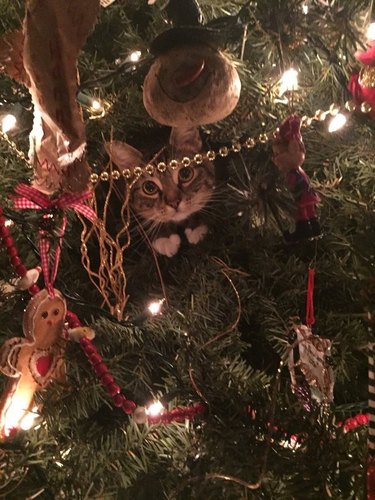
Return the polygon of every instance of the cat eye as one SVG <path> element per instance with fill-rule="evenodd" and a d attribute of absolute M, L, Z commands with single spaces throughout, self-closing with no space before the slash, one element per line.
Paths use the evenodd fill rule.
<path fill-rule="evenodd" d="M 57 316 L 59 313 L 59 309 L 55 309 L 53 312 L 53 315 Z"/>
<path fill-rule="evenodd" d="M 184 167 L 180 169 L 178 173 L 179 179 L 179 181 L 184 183 L 188 182 L 193 178 L 194 174 L 194 169 L 191 167 Z"/>
<path fill-rule="evenodd" d="M 46 311 L 44 311 L 41 315 L 43 319 L 46 319 L 48 316 L 48 312 Z"/>
<path fill-rule="evenodd" d="M 152 195 L 156 193 L 158 190 L 159 189 L 157 185 L 152 181 L 145 181 L 142 186 L 143 192 L 148 195 Z"/>

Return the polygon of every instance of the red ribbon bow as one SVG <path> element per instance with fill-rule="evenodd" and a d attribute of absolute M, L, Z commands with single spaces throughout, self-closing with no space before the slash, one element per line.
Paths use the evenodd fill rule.
<path fill-rule="evenodd" d="M 39 231 L 39 246 L 41 261 L 45 283 L 49 292 L 53 297 L 53 285 L 56 275 L 61 252 L 62 241 L 65 231 L 67 219 L 65 213 L 66 209 L 72 209 L 81 214 L 93 223 L 97 219 L 94 209 L 83 203 L 93 196 L 89 190 L 77 194 L 65 193 L 58 198 L 52 199 L 49 196 L 30 186 L 25 184 L 19 184 L 15 189 L 15 193 L 20 196 L 13 196 L 14 208 L 19 209 L 26 209 L 47 210 L 60 209 L 63 213 L 63 221 L 60 230 L 58 245 L 55 250 L 55 256 L 51 273 L 49 269 L 50 267 L 49 258 L 51 245 L 49 240 L 46 236 L 46 232 L 42 230 Z"/>

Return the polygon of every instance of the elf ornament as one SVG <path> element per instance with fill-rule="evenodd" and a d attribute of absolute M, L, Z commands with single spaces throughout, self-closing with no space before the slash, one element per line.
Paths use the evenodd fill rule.
<path fill-rule="evenodd" d="M 305 159 L 305 149 L 300 131 L 301 121 L 297 115 L 291 115 L 283 121 L 272 145 L 273 153 L 272 161 L 278 168 L 281 173 L 285 175 L 286 183 L 295 198 L 297 208 L 295 216 L 296 224 L 294 233 L 284 233 L 285 240 L 290 243 L 306 239 L 318 237 L 321 233 L 321 230 L 317 215 L 316 206 L 321 200 L 310 184 L 309 178 L 306 173 L 301 167 Z"/>
<path fill-rule="evenodd" d="M 175 27 L 163 33 L 155 39 L 151 46 L 151 51 L 156 57 L 144 81 L 143 94 L 143 100 L 147 113 L 160 124 L 176 127 L 190 127 L 217 122 L 230 114 L 239 100 L 241 85 L 239 77 L 234 65 L 218 48 L 218 40 L 219 32 L 200 25 L 201 18 L 198 5 L 190 0 L 181 0 L 177 8 L 172 8 L 177 2 L 170 1 L 169 16 Z M 181 12 L 186 12 L 186 16 L 181 16 Z"/>
<path fill-rule="evenodd" d="M 360 72 L 353 73 L 350 78 L 348 84 L 348 89 L 352 96 L 354 103 L 361 106 L 362 111 L 368 112 L 371 117 L 375 118 L 375 40 L 369 46 L 367 51 L 363 52 L 357 52 L 355 55 L 358 61 L 360 61 L 364 65 Z"/>
<path fill-rule="evenodd" d="M 0 371 L 11 378 L 0 400 L 0 438 L 7 437 L 13 431 L 20 427 L 27 428 L 35 406 L 34 397 L 35 392 L 44 389 L 52 380 L 63 379 L 65 370 L 63 357 L 67 335 L 64 324 L 66 312 L 66 301 L 58 290 L 53 289 L 53 296 L 49 295 L 48 290 L 44 289 L 32 297 L 25 311 L 23 321 L 23 330 L 25 338 L 15 337 L 6 341 L 0 349 Z"/>

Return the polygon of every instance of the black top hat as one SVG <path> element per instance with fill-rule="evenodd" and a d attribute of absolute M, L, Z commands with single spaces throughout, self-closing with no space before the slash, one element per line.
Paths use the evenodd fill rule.
<path fill-rule="evenodd" d="M 157 56 L 169 50 L 178 46 L 193 44 L 205 44 L 216 50 L 221 45 L 220 40 L 220 30 L 213 29 L 198 25 L 199 26 L 183 26 L 170 29 L 157 36 L 151 45 L 150 50 L 153 55 Z"/>

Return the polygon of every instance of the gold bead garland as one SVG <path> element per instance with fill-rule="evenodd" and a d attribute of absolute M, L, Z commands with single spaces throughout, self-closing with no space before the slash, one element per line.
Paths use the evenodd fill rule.
<path fill-rule="evenodd" d="M 233 143 L 230 147 L 224 146 L 220 147 L 217 151 L 212 150 L 202 153 L 196 153 L 191 157 L 185 156 L 180 160 L 174 159 L 170 160 L 168 164 L 164 162 L 159 162 L 155 164 L 148 164 L 144 167 L 138 166 L 131 170 L 126 168 L 122 173 L 127 180 L 139 177 L 145 173 L 151 175 L 156 171 L 163 173 L 169 168 L 174 170 L 179 166 L 187 167 L 193 164 L 200 164 L 204 161 L 214 161 L 216 157 L 226 157 L 231 153 L 239 153 L 243 148 L 250 149 L 254 148 L 257 143 L 265 144 L 277 136 L 279 130 L 277 127 L 274 131 L 267 133 L 262 133 L 255 137 L 247 137 L 243 142 L 238 141 Z M 330 116 L 336 116 L 340 110 L 340 106 L 334 103 L 332 103 L 327 111 L 319 109 L 311 117 L 304 115 L 301 120 L 302 127 L 309 127 L 315 121 L 324 121 Z M 352 112 L 359 110 L 364 113 L 369 113 L 372 109 L 370 104 L 365 102 L 358 106 L 353 101 L 347 101 L 344 106 L 347 111 Z M 90 179 L 92 183 L 96 183 L 102 177 L 96 174 L 92 174 Z"/>
<path fill-rule="evenodd" d="M 33 168 L 33 167 L 27 159 L 25 155 L 22 151 L 18 149 L 16 143 L 10 139 L 8 135 L 4 132 L 0 131 L 0 138 L 7 143 L 10 148 L 16 155 L 19 159 L 26 163 L 28 168 Z"/>
<path fill-rule="evenodd" d="M 267 133 L 261 133 L 256 137 L 249 137 L 242 141 L 234 142 L 230 147 L 224 146 L 220 147 L 218 151 L 212 150 L 203 153 L 199 152 L 194 154 L 190 157 L 185 155 L 181 160 L 174 159 L 170 160 L 168 164 L 162 161 L 155 164 L 150 163 L 145 166 L 137 166 L 133 169 L 113 170 L 109 174 L 107 170 L 100 173 L 91 173 L 90 180 L 92 184 L 96 184 L 101 181 L 107 183 L 110 179 L 117 180 L 123 177 L 126 181 L 133 180 L 144 174 L 152 175 L 157 171 L 162 173 L 169 169 L 174 170 L 181 166 L 187 167 L 193 164 L 201 164 L 205 161 L 214 161 L 217 156 L 226 157 L 232 153 L 239 153 L 243 148 L 250 149 L 254 148 L 258 143 L 265 144 L 276 136 L 278 132 L 278 127 L 274 131 Z M 315 121 L 322 121 L 326 120 L 328 116 L 336 116 L 340 110 L 340 106 L 334 103 L 332 103 L 327 111 L 318 109 L 312 117 L 304 115 L 301 119 L 301 126 L 304 128 L 309 127 Z M 16 144 L 10 139 L 6 133 L 0 131 L 0 139 L 4 140 L 15 154 L 23 161 L 27 164 L 28 168 L 32 169 L 33 167 L 27 159 L 24 153 L 18 149 Z M 369 102 L 364 102 L 359 106 L 352 101 L 346 101 L 343 107 L 350 113 L 357 111 L 367 114 L 372 111 L 372 107 Z M 369 75 L 366 73 L 361 75 L 363 82 L 366 80 L 367 86 L 371 85 L 375 86 L 375 71 Z M 369 79 L 371 75 L 371 82 Z"/>

